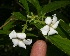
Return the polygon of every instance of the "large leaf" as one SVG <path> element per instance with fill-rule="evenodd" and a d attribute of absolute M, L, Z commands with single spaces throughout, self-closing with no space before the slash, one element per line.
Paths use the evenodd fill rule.
<path fill-rule="evenodd" d="M 66 38 L 67 37 L 63 31 L 62 32 L 61 28 L 58 27 L 57 30 L 59 35 L 63 37 L 64 38 Z"/>
<path fill-rule="evenodd" d="M 57 1 L 49 3 L 42 8 L 42 14 L 46 14 L 47 13 L 55 10 L 65 6 L 69 4 L 70 4 L 70 2 L 68 1 Z"/>
<path fill-rule="evenodd" d="M 49 35 L 48 40 L 59 48 L 63 51 L 69 55 L 70 55 L 70 40 L 66 38 L 63 38 L 59 35 L 52 35 L 54 36 L 50 36 Z M 46 37 L 45 36 L 45 38 L 46 38 Z"/>
<path fill-rule="evenodd" d="M 47 54 L 47 56 L 69 56 L 67 55 L 62 51 L 54 45 L 49 42 L 48 43 Z M 50 53 L 51 53 L 51 54 L 50 55 Z"/>
<path fill-rule="evenodd" d="M 38 0 L 27 0 L 34 5 L 37 10 L 39 16 L 41 13 L 41 7 Z"/>
<path fill-rule="evenodd" d="M 28 5 L 27 0 L 19 0 L 19 2 L 23 4 L 24 7 L 27 12 L 28 13 L 29 13 L 29 9 Z"/>
<path fill-rule="evenodd" d="M 60 20 L 60 24 L 61 26 L 69 35 L 70 37 L 70 26 L 66 24 L 63 20 Z"/>
<path fill-rule="evenodd" d="M 25 22 L 26 18 L 25 16 L 24 16 L 19 12 L 13 12 L 12 14 L 15 19 L 20 20 L 24 20 Z"/>

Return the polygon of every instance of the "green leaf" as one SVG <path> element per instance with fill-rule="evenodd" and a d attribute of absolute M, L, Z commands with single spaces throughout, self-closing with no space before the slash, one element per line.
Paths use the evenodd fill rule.
<path fill-rule="evenodd" d="M 57 33 L 64 38 L 66 38 L 67 37 L 63 31 L 62 32 L 61 28 L 57 27 L 57 29 L 55 29 L 59 32 Z"/>
<path fill-rule="evenodd" d="M 49 36 L 48 39 L 50 42 L 56 46 L 69 55 L 70 55 L 70 40 L 66 38 L 63 38 L 59 35 L 51 35 L 53 36 Z M 45 38 L 47 38 L 46 36 Z"/>
<path fill-rule="evenodd" d="M 11 31 L 4 30 L 0 30 L 0 34 L 9 34 L 10 32 Z"/>
<path fill-rule="evenodd" d="M 43 26 L 39 23 L 32 23 L 39 29 L 41 29 Z"/>
<path fill-rule="evenodd" d="M 27 12 L 28 13 L 29 13 L 29 9 L 28 5 L 27 0 L 19 0 L 20 4 L 21 2 Z"/>
<path fill-rule="evenodd" d="M 14 18 L 11 16 L 10 16 L 1 27 L 4 28 L 2 29 L 6 31 L 10 30 L 10 27 L 11 29 L 14 25 L 13 26 L 14 20 L 13 22 Z"/>
<path fill-rule="evenodd" d="M 52 11 L 56 10 L 69 4 L 70 4 L 70 2 L 68 1 L 57 1 L 49 3 L 42 8 L 42 14 L 45 14 Z"/>
<path fill-rule="evenodd" d="M 10 27 L 11 29 L 14 25 L 13 26 L 14 21 L 12 21 L 10 22 L 3 27 L 3 30 L 10 30 Z"/>
<path fill-rule="evenodd" d="M 25 22 L 26 18 L 27 17 L 23 16 L 20 12 L 13 12 L 10 18 L 6 20 L 5 24 L 4 22 L 3 30 L 7 30 L 5 31 L 10 30 L 10 28 L 14 27 L 13 22 L 14 24 L 14 20 L 24 20 Z"/>
<path fill-rule="evenodd" d="M 69 55 L 67 55 L 62 51 L 54 45 L 49 42 L 48 43 L 47 54 L 47 56 L 67 56 Z M 50 55 L 50 53 L 51 53 L 51 54 Z M 58 55 L 58 54 L 59 54 L 60 55 Z"/>
<path fill-rule="evenodd" d="M 69 35 L 70 37 L 70 26 L 66 24 L 63 20 L 60 20 L 60 25 Z"/>
<path fill-rule="evenodd" d="M 39 16 L 41 13 L 41 7 L 38 0 L 27 0 L 34 5 L 37 10 Z"/>
<path fill-rule="evenodd" d="M 13 12 L 12 14 L 14 18 L 18 20 L 22 20 L 26 21 L 26 17 L 24 16 L 19 12 Z"/>

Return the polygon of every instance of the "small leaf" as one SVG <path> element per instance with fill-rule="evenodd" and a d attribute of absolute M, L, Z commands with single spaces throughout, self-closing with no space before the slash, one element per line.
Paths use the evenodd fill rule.
<path fill-rule="evenodd" d="M 15 19 L 20 20 L 24 20 L 25 22 L 26 18 L 25 16 L 24 16 L 19 12 L 13 12 L 12 14 Z"/>
<path fill-rule="evenodd" d="M 42 14 L 45 14 L 52 11 L 56 10 L 69 4 L 70 4 L 70 2 L 68 1 L 57 1 L 49 3 L 42 8 Z"/>
<path fill-rule="evenodd" d="M 27 0 L 34 5 L 37 10 L 39 16 L 41 13 L 41 7 L 38 0 Z"/>
<path fill-rule="evenodd" d="M 28 5 L 27 0 L 19 0 L 20 4 L 21 2 L 27 12 L 28 13 L 29 13 L 29 9 Z"/>

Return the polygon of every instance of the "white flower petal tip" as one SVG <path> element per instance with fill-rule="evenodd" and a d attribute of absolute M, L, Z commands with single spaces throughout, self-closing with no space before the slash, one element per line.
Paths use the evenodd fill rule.
<path fill-rule="evenodd" d="M 54 33 L 58 34 L 58 32 L 57 31 L 50 27 L 50 31 L 48 32 L 48 36 L 51 35 L 56 34 Z"/>
<path fill-rule="evenodd" d="M 31 18 L 31 16 L 27 15 L 28 18 Z"/>
<path fill-rule="evenodd" d="M 47 25 L 45 26 L 44 27 L 39 30 L 41 30 L 43 35 L 47 35 L 47 34 L 49 30 L 49 26 Z"/>
<path fill-rule="evenodd" d="M 15 45 L 12 46 L 15 47 Z"/>
<path fill-rule="evenodd" d="M 26 45 L 30 45 L 32 43 L 32 39 L 26 39 L 28 40 L 24 39 L 23 41 Z"/>
<path fill-rule="evenodd" d="M 44 35 L 47 35 L 47 31 L 42 31 L 43 36 Z"/>
<path fill-rule="evenodd" d="M 26 49 L 26 47 L 24 43 L 24 42 L 19 40 L 19 42 L 18 46 Z"/>
<path fill-rule="evenodd" d="M 47 17 L 45 20 L 45 23 L 49 25 L 50 25 L 52 21 L 51 17 Z"/>
<path fill-rule="evenodd" d="M 10 39 L 15 38 L 16 38 L 16 33 L 14 29 L 9 35 Z"/>
<path fill-rule="evenodd" d="M 26 38 L 26 34 L 24 33 L 18 33 L 16 34 L 18 38 L 22 39 Z"/>
<path fill-rule="evenodd" d="M 51 26 L 55 29 L 58 27 L 59 21 L 58 21 L 53 25 Z"/>
<path fill-rule="evenodd" d="M 52 24 L 54 24 L 58 21 L 57 20 L 56 14 L 53 15 Z"/>
<path fill-rule="evenodd" d="M 18 39 L 12 39 L 13 45 L 13 47 L 17 46 L 19 41 Z"/>
<path fill-rule="evenodd" d="M 56 14 L 55 14 L 51 16 L 56 16 Z"/>

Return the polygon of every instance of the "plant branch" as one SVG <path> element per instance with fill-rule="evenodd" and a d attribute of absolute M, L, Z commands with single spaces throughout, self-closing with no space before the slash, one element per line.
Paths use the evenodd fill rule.
<path fill-rule="evenodd" d="M 12 17 L 11 19 L 4 23 L 0 28 L 1 29 L 11 21 L 13 20 Z"/>

